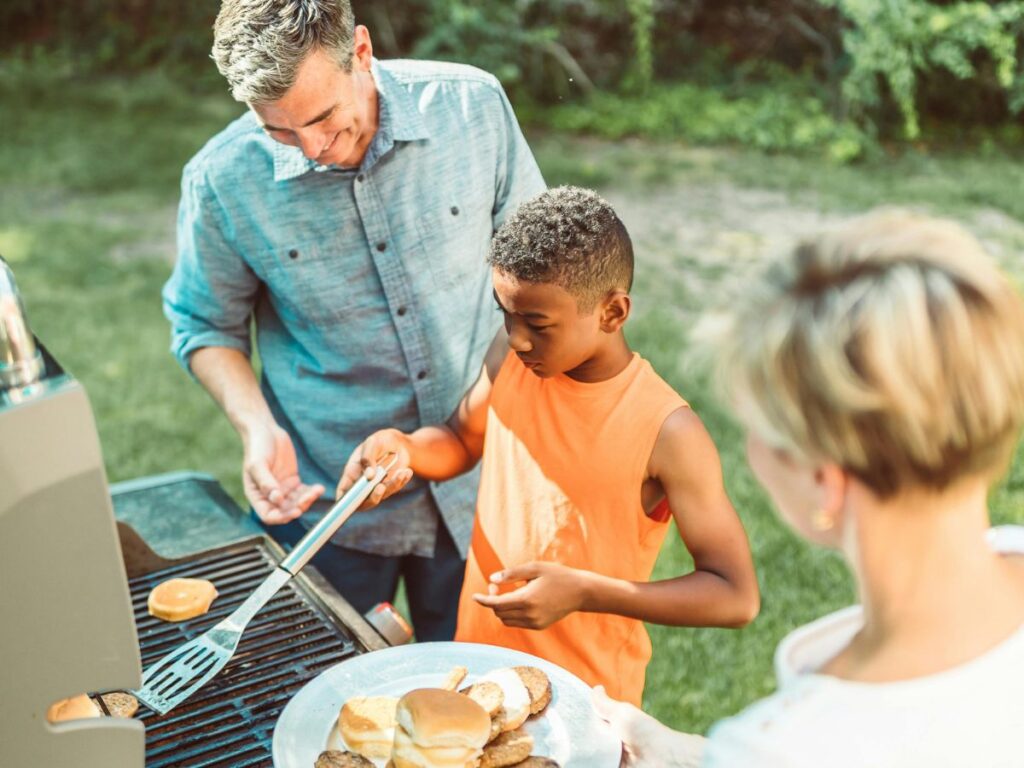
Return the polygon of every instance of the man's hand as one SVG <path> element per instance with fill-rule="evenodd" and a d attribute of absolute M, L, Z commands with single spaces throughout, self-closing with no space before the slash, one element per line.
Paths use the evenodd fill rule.
<path fill-rule="evenodd" d="M 261 520 L 270 526 L 287 523 L 299 517 L 325 491 L 324 486 L 319 484 L 305 485 L 299 477 L 294 446 L 288 434 L 277 425 L 273 424 L 251 429 L 244 441 L 243 484 L 246 497 Z"/>
<path fill-rule="evenodd" d="M 384 429 L 371 435 L 353 451 L 346 464 L 337 486 L 335 495 L 338 499 L 354 485 L 361 475 L 370 479 L 374 476 L 377 466 L 393 455 L 395 460 L 385 480 L 375 488 L 359 509 L 365 510 L 377 506 L 380 502 L 401 490 L 412 479 L 413 471 L 409 467 L 411 459 L 406 435 L 395 429 Z"/>
<path fill-rule="evenodd" d="M 533 562 L 518 566 L 490 575 L 489 595 L 474 594 L 472 598 L 482 605 L 491 608 L 506 626 L 533 629 L 544 629 L 565 616 L 580 609 L 583 603 L 587 572 L 550 562 Z M 526 585 L 499 596 L 499 585 L 526 581 Z"/>
<path fill-rule="evenodd" d="M 592 703 L 597 714 L 608 723 L 615 734 L 624 744 L 620 768 L 697 768 L 701 761 L 706 741 L 704 737 L 672 730 L 632 705 L 611 699 L 601 685 L 592 689 Z"/>

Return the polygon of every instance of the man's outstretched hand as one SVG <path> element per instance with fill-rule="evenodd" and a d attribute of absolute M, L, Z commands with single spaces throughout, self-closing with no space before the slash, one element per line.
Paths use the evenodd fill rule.
<path fill-rule="evenodd" d="M 258 516 L 265 524 L 274 525 L 287 523 L 299 517 L 326 489 L 320 484 L 306 485 L 299 478 L 296 456 L 292 440 L 284 430 L 275 424 L 251 430 L 245 443 L 243 466 L 243 483 L 245 496 Z"/>

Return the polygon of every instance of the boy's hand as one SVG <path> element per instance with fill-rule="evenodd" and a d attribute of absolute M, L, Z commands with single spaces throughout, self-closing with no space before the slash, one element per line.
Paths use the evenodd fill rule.
<path fill-rule="evenodd" d="M 696 768 L 700 765 L 706 742 L 704 737 L 672 730 L 632 705 L 611 699 L 601 685 L 592 689 L 592 703 L 597 714 L 609 724 L 613 733 L 624 743 L 620 768 Z"/>
<path fill-rule="evenodd" d="M 483 606 L 491 608 L 506 626 L 533 629 L 543 629 L 569 614 L 580 609 L 584 599 L 587 572 L 550 562 L 532 562 L 520 566 L 512 567 L 491 575 L 488 595 L 474 594 L 473 599 Z M 505 594 L 498 595 L 499 585 L 525 581 L 526 584 Z"/>
<path fill-rule="evenodd" d="M 396 461 L 384 481 L 376 487 L 359 509 L 363 510 L 373 508 L 385 499 L 400 491 L 413 476 L 413 471 L 409 468 L 410 458 L 406 435 L 395 429 L 385 429 L 371 435 L 353 451 L 346 464 L 336 489 L 335 498 L 339 498 L 353 486 L 361 475 L 370 479 L 374 476 L 376 469 L 387 457 L 394 456 Z"/>

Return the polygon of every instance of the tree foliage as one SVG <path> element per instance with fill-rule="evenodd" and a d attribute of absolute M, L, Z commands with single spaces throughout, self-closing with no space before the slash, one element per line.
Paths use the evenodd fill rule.
<path fill-rule="evenodd" d="M 659 114 L 679 115 L 685 89 L 669 87 L 673 84 L 716 90 L 723 99 L 743 98 L 742 83 L 755 88 L 757 104 L 767 99 L 761 85 L 779 83 L 782 104 L 793 79 L 805 83 L 835 125 L 852 125 L 868 135 L 920 136 L 932 117 L 957 125 L 1002 124 L 1024 111 L 1024 0 L 536 0 L 353 0 L 357 19 L 369 25 L 379 55 L 428 57 L 466 61 L 494 72 L 516 99 L 544 107 L 561 104 L 576 109 L 598 104 L 605 115 L 615 93 L 634 111 L 638 95 L 651 99 L 651 109 L 638 122 Z M 218 0 L 77 0 L 6 0 L 0 6 L 0 48 L 9 56 L 40 50 L 59 53 L 81 70 L 132 70 L 175 63 L 210 69 L 208 55 Z M 758 114 L 774 111 L 748 105 L 737 111 Z M 816 108 L 814 134 L 822 133 Z"/>

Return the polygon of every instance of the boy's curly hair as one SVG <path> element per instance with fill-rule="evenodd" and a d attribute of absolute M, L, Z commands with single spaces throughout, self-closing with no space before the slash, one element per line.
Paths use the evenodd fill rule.
<path fill-rule="evenodd" d="M 625 227 L 610 205 L 593 191 L 569 186 L 564 186 L 548 190 L 521 205 L 496 233 L 491 244 L 489 264 L 515 279 L 533 283 L 555 283 L 575 297 L 581 313 L 589 312 L 612 290 L 630 290 L 632 282 L 634 259 L 632 244 Z"/>

